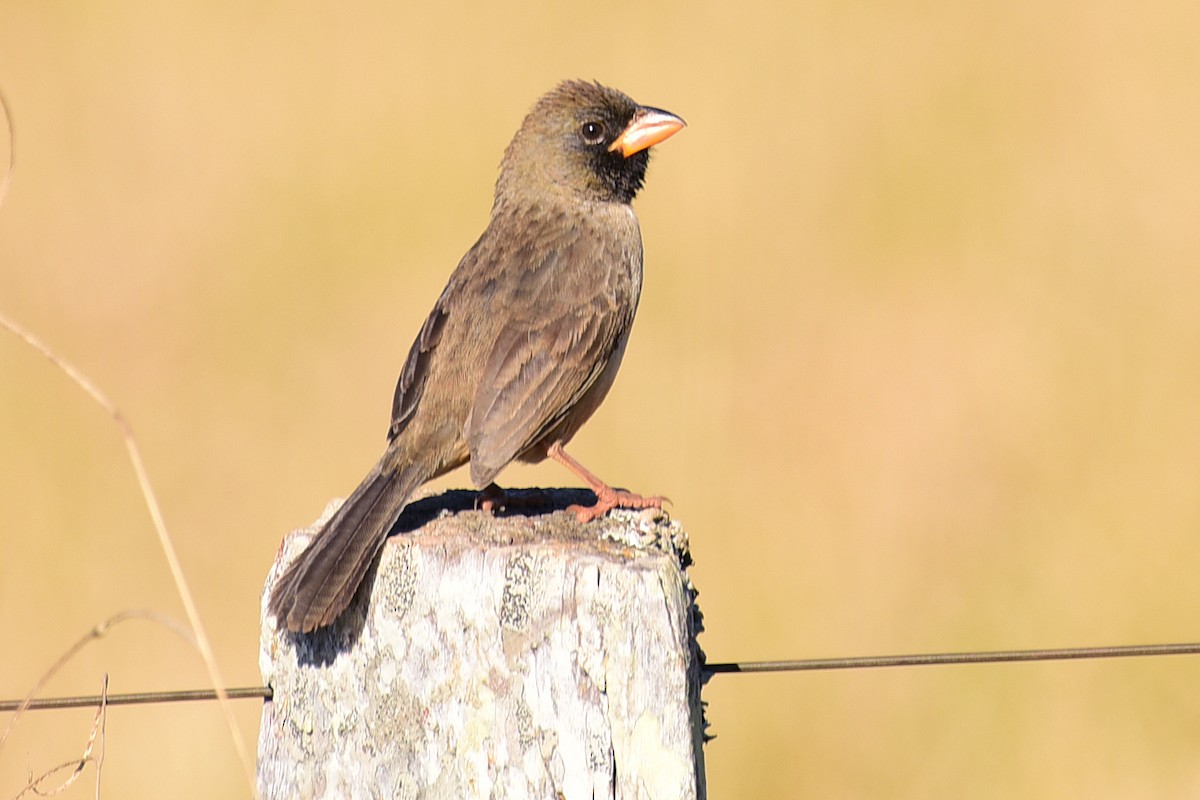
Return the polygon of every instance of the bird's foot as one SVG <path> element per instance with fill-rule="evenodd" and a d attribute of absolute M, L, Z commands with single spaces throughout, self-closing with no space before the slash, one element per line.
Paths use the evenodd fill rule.
<path fill-rule="evenodd" d="M 568 507 L 567 511 L 576 515 L 580 523 L 586 523 L 603 516 L 614 508 L 637 509 L 662 508 L 664 502 L 669 502 L 668 498 L 661 496 L 653 496 L 647 497 L 623 490 L 614 489 L 605 485 L 597 493 L 597 502 L 591 506 L 572 505 Z"/>
<path fill-rule="evenodd" d="M 479 491 L 475 504 L 476 508 L 490 514 L 494 514 L 508 506 L 508 495 L 506 491 L 495 483 L 490 483 Z"/>
<path fill-rule="evenodd" d="M 544 491 L 537 489 L 521 490 L 512 494 L 493 482 L 478 492 L 475 505 L 476 508 L 491 514 L 495 514 L 501 511 L 508 511 L 534 509 L 545 507 L 548 501 L 548 496 Z"/>

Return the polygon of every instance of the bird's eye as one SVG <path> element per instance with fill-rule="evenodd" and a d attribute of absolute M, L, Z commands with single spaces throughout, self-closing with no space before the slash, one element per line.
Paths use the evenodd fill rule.
<path fill-rule="evenodd" d="M 594 121 L 590 121 L 583 124 L 581 128 L 581 135 L 585 143 L 592 145 L 598 144 L 602 142 L 604 138 L 604 127 L 602 123 Z"/>

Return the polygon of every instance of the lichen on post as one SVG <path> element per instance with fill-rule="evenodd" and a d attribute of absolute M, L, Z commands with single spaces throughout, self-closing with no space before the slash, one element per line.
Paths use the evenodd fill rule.
<path fill-rule="evenodd" d="M 545 503 L 545 509 L 495 515 L 473 510 L 474 492 L 453 492 L 413 503 L 397 525 L 372 576 L 345 615 L 332 626 L 304 636 L 277 630 L 264 602 L 282 569 L 321 524 L 288 536 L 271 571 L 264 594 L 260 667 L 275 696 L 264 707 L 259 744 L 258 783 L 263 798 L 419 797 L 424 798 L 704 798 L 703 723 L 699 696 L 702 656 L 695 640 L 700 621 L 686 567 L 689 562 L 686 533 L 660 511 L 616 512 L 584 526 L 560 509 L 587 496 L 560 490 L 511 494 L 513 504 Z"/>

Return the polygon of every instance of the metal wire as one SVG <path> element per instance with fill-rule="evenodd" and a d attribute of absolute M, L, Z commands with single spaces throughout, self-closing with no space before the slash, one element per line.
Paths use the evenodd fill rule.
<path fill-rule="evenodd" d="M 746 673 L 793 672 L 897 667 L 1076 660 L 1200 654 L 1200 642 L 1187 643 L 944 653 L 768 661 L 719 662 L 703 665 L 705 675 Z M 110 706 L 218 699 L 215 689 L 108 694 L 105 702 Z M 25 704 L 20 700 L 0 700 L 0 712 L 12 712 L 21 710 L 46 710 L 98 706 L 102 700 L 100 695 L 34 699 Z M 268 685 L 227 689 L 229 699 L 272 699 L 273 691 Z"/>
<path fill-rule="evenodd" d="M 210 689 L 202 690 L 185 690 L 115 694 L 108 694 L 104 702 L 109 706 L 145 704 L 182 701 L 217 700 L 217 691 Z M 82 696 L 51 698 L 36 698 L 29 701 L 26 710 L 44 710 L 99 706 L 102 698 L 99 694 Z M 247 699 L 251 698 L 268 699 L 272 696 L 272 688 L 263 686 L 226 689 L 226 695 L 231 699 Z M 12 712 L 21 709 L 24 700 L 2 700 L 0 704 L 0 712 Z"/>
<path fill-rule="evenodd" d="M 889 667 L 1048 661 L 1200 654 L 1200 643 L 1176 643 L 1167 644 L 995 651 L 923 654 L 773 661 L 709 663 L 703 667 L 708 674 L 782 672 L 855 669 Z"/>

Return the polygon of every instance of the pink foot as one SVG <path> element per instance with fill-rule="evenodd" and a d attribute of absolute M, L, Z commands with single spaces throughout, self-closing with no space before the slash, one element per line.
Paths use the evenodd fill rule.
<path fill-rule="evenodd" d="M 493 482 L 480 491 L 475 502 L 475 508 L 493 514 L 503 511 L 519 511 L 525 509 L 534 509 L 543 508 L 547 502 L 547 497 L 541 489 L 531 489 L 510 493 Z"/>
<path fill-rule="evenodd" d="M 605 487 L 597 493 L 597 503 L 591 506 L 572 505 L 567 508 L 568 512 L 576 514 L 580 523 L 586 523 L 605 515 L 614 508 L 636 509 L 661 508 L 664 502 L 669 502 L 667 498 L 660 496 L 647 497 L 626 491 Z"/>
<path fill-rule="evenodd" d="M 476 500 L 476 508 L 490 514 L 494 514 L 499 511 L 505 508 L 507 503 L 507 494 L 504 489 L 494 483 L 490 483 L 480 491 Z"/>

